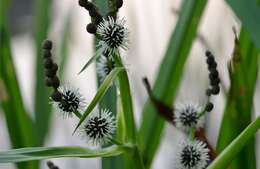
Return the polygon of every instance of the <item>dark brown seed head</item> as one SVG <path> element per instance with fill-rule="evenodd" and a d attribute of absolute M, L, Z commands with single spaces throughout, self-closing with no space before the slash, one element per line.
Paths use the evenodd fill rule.
<path fill-rule="evenodd" d="M 213 86 L 215 86 L 219 84 L 220 82 L 220 81 L 219 77 L 216 78 L 210 81 L 210 85 Z"/>
<path fill-rule="evenodd" d="M 212 111 L 212 110 L 214 107 L 213 103 L 209 102 L 208 102 L 205 108 L 206 111 L 208 112 Z"/>
<path fill-rule="evenodd" d="M 92 34 L 95 34 L 97 30 L 97 26 L 93 23 L 89 23 L 86 28 L 87 31 Z"/>
<path fill-rule="evenodd" d="M 54 90 L 51 96 L 52 100 L 56 102 L 60 102 L 62 99 L 62 95 L 58 90 Z"/>
<path fill-rule="evenodd" d="M 53 64 L 53 62 L 51 58 L 49 56 L 48 58 L 44 58 L 44 66 L 47 70 L 48 69 L 52 68 Z"/>
<path fill-rule="evenodd" d="M 43 57 L 46 58 L 53 56 L 51 55 L 51 51 L 47 49 L 43 49 Z"/>
<path fill-rule="evenodd" d="M 213 86 L 211 90 L 211 93 L 215 95 L 219 94 L 220 90 L 220 87 L 218 86 Z"/>
<path fill-rule="evenodd" d="M 51 161 L 47 161 L 47 166 L 49 167 L 53 167 L 54 165 L 55 164 Z"/>
<path fill-rule="evenodd" d="M 58 69 L 58 65 L 55 63 L 53 63 L 52 68 L 51 68 L 54 73 L 55 71 L 55 75 Z"/>
<path fill-rule="evenodd" d="M 85 5 L 89 2 L 86 0 L 79 0 L 78 2 L 81 7 L 85 7 Z"/>
<path fill-rule="evenodd" d="M 56 72 L 51 69 L 46 69 L 44 70 L 45 76 L 46 76 L 50 78 L 54 77 L 56 74 Z"/>
<path fill-rule="evenodd" d="M 208 65 L 211 65 L 215 63 L 215 60 L 213 56 L 209 56 L 211 57 L 208 57 L 206 61 Z"/>
<path fill-rule="evenodd" d="M 95 8 L 91 8 L 89 11 L 89 15 L 92 17 L 98 17 L 99 15 L 99 14 Z"/>
<path fill-rule="evenodd" d="M 210 69 L 210 72 L 211 76 L 215 77 L 216 78 L 217 78 L 219 74 L 217 70 L 215 69 Z"/>
<path fill-rule="evenodd" d="M 45 40 L 43 43 L 42 48 L 44 49 L 51 50 L 52 48 L 52 42 L 49 40 Z"/>
<path fill-rule="evenodd" d="M 84 7 L 85 7 L 85 9 L 89 11 L 90 10 L 96 7 L 90 2 L 87 2 Z"/>
<path fill-rule="evenodd" d="M 116 2 L 116 6 L 118 9 L 122 7 L 123 5 L 123 0 L 117 0 Z"/>
<path fill-rule="evenodd" d="M 206 91 L 206 95 L 209 96 L 212 94 L 211 91 L 211 89 L 207 89 Z"/>
<path fill-rule="evenodd" d="M 205 52 L 206 57 L 207 56 L 208 57 L 213 56 L 211 52 L 208 50 Z"/>
<path fill-rule="evenodd" d="M 57 76 L 55 74 L 55 76 L 51 78 L 51 82 L 53 87 L 56 89 L 59 87 L 60 83 L 60 82 Z"/>
<path fill-rule="evenodd" d="M 46 77 L 45 80 L 45 84 L 47 87 L 51 87 L 52 86 L 52 82 L 51 78 Z"/>

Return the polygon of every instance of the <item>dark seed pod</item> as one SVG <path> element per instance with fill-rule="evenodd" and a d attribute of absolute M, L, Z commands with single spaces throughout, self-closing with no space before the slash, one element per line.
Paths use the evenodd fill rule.
<path fill-rule="evenodd" d="M 51 96 L 52 100 L 56 102 L 60 102 L 62 99 L 62 95 L 58 90 L 54 90 Z"/>
<path fill-rule="evenodd" d="M 116 2 L 116 6 L 118 9 L 122 7 L 123 5 L 123 0 L 117 0 Z"/>
<path fill-rule="evenodd" d="M 91 8 L 89 11 L 89 15 L 92 17 L 99 17 L 99 13 L 98 12 L 95 8 Z"/>
<path fill-rule="evenodd" d="M 211 90 L 211 93 L 215 95 L 219 94 L 220 90 L 220 87 L 218 86 L 213 86 Z"/>
<path fill-rule="evenodd" d="M 211 65 L 215 63 L 215 60 L 213 56 L 209 56 L 206 61 L 208 65 Z"/>
<path fill-rule="evenodd" d="M 45 85 L 49 87 L 53 86 L 52 85 L 52 80 L 50 78 L 46 77 L 45 80 Z"/>
<path fill-rule="evenodd" d="M 207 50 L 205 53 L 206 56 L 208 57 L 213 56 L 211 52 Z"/>
<path fill-rule="evenodd" d="M 208 70 L 212 69 L 216 69 L 217 65 L 217 63 L 215 62 L 209 65 L 208 66 Z"/>
<path fill-rule="evenodd" d="M 50 78 L 54 77 L 56 74 L 56 72 L 51 69 L 45 69 L 44 73 L 46 74 L 44 75 Z"/>
<path fill-rule="evenodd" d="M 49 167 L 53 167 L 54 165 L 55 164 L 51 161 L 47 161 L 47 166 Z"/>
<path fill-rule="evenodd" d="M 220 81 L 219 77 L 216 78 L 210 81 L 210 85 L 213 86 L 215 86 L 219 84 L 220 82 Z"/>
<path fill-rule="evenodd" d="M 52 68 L 53 64 L 53 62 L 51 58 L 50 57 L 48 58 L 44 58 L 44 66 L 47 70 L 48 69 Z"/>
<path fill-rule="evenodd" d="M 89 23 L 86 28 L 89 33 L 94 34 L 95 34 L 97 30 L 97 26 L 93 23 Z"/>
<path fill-rule="evenodd" d="M 211 91 L 211 89 L 207 89 L 206 91 L 206 95 L 209 96 L 212 94 Z"/>
<path fill-rule="evenodd" d="M 51 55 L 51 51 L 47 49 L 43 49 L 43 57 L 46 58 L 53 56 Z"/>
<path fill-rule="evenodd" d="M 94 8 L 95 8 L 93 4 L 91 2 L 87 2 L 84 7 L 85 7 L 85 9 L 89 11 L 90 10 Z"/>
<path fill-rule="evenodd" d="M 55 75 L 56 76 L 52 77 L 51 82 L 53 87 L 56 89 L 59 87 L 60 83 L 60 82 L 57 76 Z"/>
<path fill-rule="evenodd" d="M 54 73 L 55 71 L 55 75 L 58 69 L 58 65 L 55 63 L 53 63 L 52 68 L 51 68 Z"/>
<path fill-rule="evenodd" d="M 49 40 L 45 40 L 43 43 L 42 48 L 44 49 L 51 50 L 52 48 L 52 42 Z"/>
<path fill-rule="evenodd" d="M 212 111 L 212 110 L 214 107 L 213 103 L 209 102 L 208 102 L 205 108 L 205 111 L 209 112 Z"/>
<path fill-rule="evenodd" d="M 78 2 L 81 7 L 85 7 L 86 3 L 88 3 L 88 1 L 86 0 L 79 0 Z"/>
<path fill-rule="evenodd" d="M 219 74 L 217 70 L 215 69 L 211 69 L 210 71 L 210 75 L 216 78 L 217 78 Z"/>

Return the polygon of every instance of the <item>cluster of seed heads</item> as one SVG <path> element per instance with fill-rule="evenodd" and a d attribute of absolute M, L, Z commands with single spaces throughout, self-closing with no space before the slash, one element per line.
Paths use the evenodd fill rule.
<path fill-rule="evenodd" d="M 209 76 L 211 88 L 208 89 L 206 93 L 208 97 L 209 96 L 211 95 L 215 95 L 219 94 L 220 90 L 220 86 L 219 85 L 220 81 L 219 74 L 217 68 L 217 64 L 215 60 L 214 56 L 210 51 L 206 51 L 206 55 L 207 59 L 206 61 L 208 66 L 209 74 Z"/>
<path fill-rule="evenodd" d="M 214 55 L 209 51 L 205 51 L 207 52 L 205 54 L 207 58 L 206 63 L 207 63 L 209 72 L 210 88 L 209 87 L 206 91 L 206 94 L 209 98 L 211 95 L 215 95 L 219 94 L 220 90 L 219 82 L 220 83 L 219 73 L 217 69 L 217 63 L 216 63 Z M 205 108 L 205 111 L 210 112 L 214 107 L 213 103 L 209 102 L 208 102 Z"/>
<path fill-rule="evenodd" d="M 97 32 L 97 27 L 100 22 L 101 22 L 103 17 L 102 16 L 98 10 L 98 9 L 93 3 L 88 1 L 89 0 L 79 0 L 79 5 L 87 10 L 88 10 L 89 14 L 90 15 L 92 19 L 92 23 L 89 23 L 86 28 L 89 33 L 94 34 Z M 118 10 L 122 7 L 123 3 L 123 0 L 116 0 L 114 5 L 112 6 L 114 7 L 112 11 L 108 12 L 107 16 L 111 16 L 115 17 Z"/>
<path fill-rule="evenodd" d="M 59 169 L 59 167 L 55 165 L 52 161 L 47 161 L 47 165 L 49 169 Z"/>
<path fill-rule="evenodd" d="M 45 82 L 46 86 L 51 87 L 53 87 L 54 90 L 51 96 L 52 100 L 57 102 L 60 101 L 61 101 L 62 97 L 61 93 L 57 90 L 60 85 L 60 81 L 56 74 L 58 69 L 58 65 L 57 64 L 53 62 L 51 51 L 52 47 L 53 46 L 51 41 L 49 40 L 45 40 L 43 43 L 42 47 L 43 51 L 44 65 L 45 78 Z"/>

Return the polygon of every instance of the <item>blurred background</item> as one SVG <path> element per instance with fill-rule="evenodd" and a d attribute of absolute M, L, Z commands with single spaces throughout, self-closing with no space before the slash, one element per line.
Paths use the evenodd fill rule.
<path fill-rule="evenodd" d="M 207 118 L 206 123 L 207 137 L 212 145 L 216 144 L 219 129 L 225 103 L 225 89 L 229 88 L 229 80 L 228 76 L 227 63 L 231 56 L 234 44 L 234 35 L 232 28 L 240 29 L 240 25 L 239 21 L 224 0 L 211 0 L 207 5 L 200 24 L 197 37 L 185 66 L 185 71 L 178 91 L 177 102 L 181 102 L 192 101 L 201 103 L 205 102 L 205 91 L 209 83 L 207 78 L 208 74 L 204 54 L 205 50 L 209 49 L 215 54 L 219 67 L 220 76 L 222 81 L 222 85 L 221 94 L 213 98 L 215 108 Z M 131 43 L 128 51 L 123 53 L 123 57 L 128 70 L 134 103 L 134 106 L 137 122 L 140 122 L 141 114 L 144 104 L 147 99 L 147 94 L 142 83 L 142 77 L 147 76 L 153 85 L 160 62 L 164 55 L 169 39 L 178 17 L 181 0 L 130 0 L 124 2 L 124 6 L 120 9 L 119 16 L 125 18 L 130 32 L 130 39 Z M 62 50 L 67 50 L 68 54 L 68 59 L 64 67 L 64 77 L 62 83 L 64 84 L 68 83 L 79 88 L 84 95 L 87 102 L 90 102 L 96 92 L 97 86 L 95 71 L 95 66 L 93 65 L 80 75 L 77 74 L 83 65 L 94 53 L 93 42 L 93 37 L 85 31 L 86 25 L 91 21 L 86 10 L 78 6 L 77 0 L 53 0 L 51 7 L 51 21 L 48 36 L 54 43 L 54 56 L 58 56 L 62 55 Z M 28 112 L 33 112 L 34 108 L 33 102 L 35 81 L 35 70 L 38 65 L 35 65 L 35 57 L 36 53 L 34 43 L 33 21 L 34 17 L 34 0 L 12 0 L 8 16 L 9 26 L 11 34 L 11 46 L 13 54 L 15 66 L 23 98 Z M 46 138 L 45 146 L 77 145 L 86 146 L 85 142 L 75 135 L 71 135 L 77 121 L 77 119 L 64 119 L 53 111 L 51 122 L 51 129 Z M 153 165 L 153 169 L 168 169 L 172 168 L 172 161 L 176 143 L 183 136 L 174 127 L 167 125 L 163 140 Z M 55 159 L 54 162 L 62 169 L 69 169 L 73 168 L 82 169 L 100 169 L 100 159 Z M 4 118 L 3 113 L 0 113 L 0 150 L 6 150 L 11 148 L 9 137 Z M 255 116 L 260 114 L 260 87 L 258 78 L 256 93 L 254 97 L 254 104 Z M 62 39 L 64 35 L 68 36 L 68 45 L 66 49 L 62 49 Z M 14 169 L 14 165 L 10 164 L 0 164 L 0 169 Z M 260 153 L 260 147 L 258 146 L 257 152 Z M 260 161 L 260 155 L 256 161 Z"/>

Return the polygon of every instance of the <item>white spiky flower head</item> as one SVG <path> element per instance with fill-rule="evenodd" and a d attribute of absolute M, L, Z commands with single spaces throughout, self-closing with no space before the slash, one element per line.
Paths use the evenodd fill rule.
<path fill-rule="evenodd" d="M 177 104 L 174 109 L 174 121 L 176 125 L 177 128 L 185 132 L 189 132 L 191 130 L 189 129 L 195 128 L 197 129 L 203 127 L 204 122 L 204 118 L 203 114 L 201 117 L 200 113 L 203 111 L 202 107 L 197 104 L 192 103 L 188 103 L 186 104 Z"/>
<path fill-rule="evenodd" d="M 81 135 L 85 138 L 86 138 L 87 142 L 93 145 L 103 145 L 107 143 L 111 140 L 116 129 L 116 125 L 115 118 L 109 110 L 105 109 L 103 109 L 98 113 L 94 113 L 88 116 L 85 123 L 82 126 L 80 130 Z"/>
<path fill-rule="evenodd" d="M 64 86 L 60 86 L 58 89 L 62 96 L 62 98 L 60 102 L 52 102 L 54 107 L 56 111 L 61 112 L 59 113 L 63 115 L 63 117 L 72 117 L 73 113 L 78 111 L 79 112 L 83 111 L 83 110 L 86 105 L 84 97 L 81 95 L 78 88 L 75 88 L 70 85 L 66 85 Z"/>
<path fill-rule="evenodd" d="M 109 17 L 103 19 L 102 22 L 100 22 L 97 28 L 97 33 L 100 37 L 100 40 L 98 46 L 99 47 L 102 49 L 102 52 L 109 52 L 110 54 L 115 52 L 119 50 L 120 48 L 126 50 L 127 50 L 129 42 L 128 38 L 129 36 L 129 32 L 127 28 L 125 26 L 125 19 L 116 19 L 116 21 L 113 17 L 109 16 Z"/>
<path fill-rule="evenodd" d="M 174 163 L 175 168 L 178 169 L 205 169 L 208 164 L 210 159 L 209 156 L 209 150 L 207 146 L 204 142 L 197 140 L 192 141 L 190 140 L 184 140 L 179 144 L 178 149 L 176 152 Z"/>
<path fill-rule="evenodd" d="M 102 82 L 103 80 L 104 82 L 104 80 L 109 73 L 115 68 L 115 63 L 112 57 L 107 57 L 104 55 L 100 55 L 102 56 L 98 59 L 97 64 L 97 72 L 98 76 Z"/>

